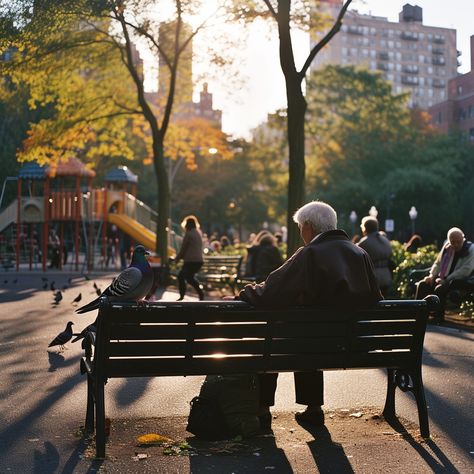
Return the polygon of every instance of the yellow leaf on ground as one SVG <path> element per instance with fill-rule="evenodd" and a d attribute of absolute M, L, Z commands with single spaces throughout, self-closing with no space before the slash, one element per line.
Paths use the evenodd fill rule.
<path fill-rule="evenodd" d="M 149 433 L 151 434 L 146 434 L 138 437 L 137 440 L 139 444 L 144 445 L 157 445 L 172 442 L 172 439 L 162 435 L 153 433 Z"/>

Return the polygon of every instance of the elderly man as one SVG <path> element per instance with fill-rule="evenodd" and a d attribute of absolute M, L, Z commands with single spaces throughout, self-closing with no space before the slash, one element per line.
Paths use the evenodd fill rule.
<path fill-rule="evenodd" d="M 306 306 L 351 307 L 367 307 L 382 299 L 374 273 L 372 262 L 366 252 L 352 243 L 343 230 L 337 230 L 337 215 L 332 207 L 322 202 L 310 202 L 298 210 L 293 217 L 298 226 L 305 245 L 297 250 L 293 256 L 269 275 L 264 283 L 247 285 L 240 293 L 238 298 L 258 307 L 278 308 L 302 305 Z M 323 398 L 323 373 L 319 371 L 295 373 L 296 402 L 307 406 L 306 410 L 295 415 L 298 421 L 320 426 L 324 425 Z M 260 378 L 260 420 L 263 428 L 271 427 L 271 416 L 269 407 L 274 405 L 274 397 L 278 374 L 262 374 Z"/>
<path fill-rule="evenodd" d="M 447 232 L 447 240 L 437 257 L 430 270 L 429 275 L 422 280 L 417 284 L 416 299 L 420 299 L 431 293 L 437 294 L 441 302 L 438 313 L 434 317 L 441 322 L 444 318 L 447 295 L 450 290 L 471 289 L 474 285 L 467 279 L 474 274 L 474 245 L 470 242 L 466 240 L 464 234 L 461 229 L 454 227 Z"/>

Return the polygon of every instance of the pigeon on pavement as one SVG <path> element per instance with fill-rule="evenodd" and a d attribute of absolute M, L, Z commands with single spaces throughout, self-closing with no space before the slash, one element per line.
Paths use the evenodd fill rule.
<path fill-rule="evenodd" d="M 50 290 L 53 291 L 57 290 L 56 289 L 55 286 L 55 282 L 53 282 L 55 281 L 51 282 L 50 286 Z"/>
<path fill-rule="evenodd" d="M 60 346 L 60 350 L 64 350 L 65 349 L 64 344 L 66 344 L 72 337 L 73 333 L 72 328 L 73 322 L 69 321 L 66 326 L 65 330 L 57 335 L 50 343 L 47 347 Z"/>
<path fill-rule="evenodd" d="M 48 282 L 46 281 L 43 286 L 43 290 L 47 290 L 48 286 Z"/>
<path fill-rule="evenodd" d="M 70 342 L 74 343 L 84 338 L 88 331 L 89 332 L 94 332 L 95 334 L 97 327 L 97 317 L 96 320 L 83 329 L 80 333 L 73 335 L 75 336 L 73 340 Z"/>
<path fill-rule="evenodd" d="M 79 303 L 81 301 L 82 297 L 82 293 L 80 293 L 76 296 L 77 297 L 73 299 L 72 304 L 77 303 Z"/>
<path fill-rule="evenodd" d="M 62 293 L 59 289 L 55 294 L 54 299 L 54 304 L 57 305 L 60 303 L 63 298 Z"/>
<path fill-rule="evenodd" d="M 146 258 L 149 254 L 142 245 L 138 245 L 134 250 L 130 266 L 119 274 L 106 289 L 102 292 L 100 296 L 86 305 L 75 311 L 80 314 L 97 309 L 100 303 L 101 296 L 107 296 L 111 302 L 124 301 L 138 301 L 143 299 L 148 294 L 152 287 L 153 283 L 153 272 Z"/>

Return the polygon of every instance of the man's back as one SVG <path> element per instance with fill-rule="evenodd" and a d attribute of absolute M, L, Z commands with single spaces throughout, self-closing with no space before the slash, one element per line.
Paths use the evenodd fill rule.
<path fill-rule="evenodd" d="M 343 231 L 333 230 L 321 234 L 305 247 L 301 247 L 291 258 L 269 276 L 264 284 L 257 285 L 253 287 L 247 286 L 240 294 L 241 299 L 257 306 L 272 307 L 303 305 L 310 305 L 340 307 L 346 307 L 369 306 L 382 298 L 375 278 L 372 264 L 367 253 L 350 242 L 347 236 Z"/>

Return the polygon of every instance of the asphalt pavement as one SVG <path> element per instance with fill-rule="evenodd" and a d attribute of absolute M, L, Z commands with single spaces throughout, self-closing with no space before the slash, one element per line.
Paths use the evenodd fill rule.
<path fill-rule="evenodd" d="M 332 472 L 336 473 L 417 472 L 474 472 L 474 421 L 473 332 L 460 328 L 429 325 L 425 341 L 423 373 L 431 427 L 432 439 L 426 442 L 419 437 L 416 407 L 410 394 L 397 392 L 397 411 L 400 423 L 390 425 L 378 415 L 384 404 L 386 381 L 382 370 L 339 371 L 325 372 L 326 428 L 312 431 L 296 423 L 292 414 L 301 407 L 295 404 L 292 374 L 280 374 L 272 430 L 253 439 L 211 443 L 201 443 L 184 430 L 190 401 L 199 391 L 203 377 L 139 378 L 109 381 L 106 387 L 106 411 L 112 422 L 106 461 L 93 460 L 93 445 L 80 437 L 85 414 L 86 382 L 79 372 L 80 344 L 69 344 L 63 353 L 47 351 L 48 344 L 71 320 L 77 332 L 95 319 L 95 312 L 76 316 L 72 301 L 81 292 L 83 303 L 95 298 L 94 282 L 102 289 L 111 282 L 112 274 L 92 275 L 90 280 L 79 274 L 31 273 L 0 273 L 0 360 L 2 371 L 0 382 L 0 473 L 85 473 L 89 472 L 230 473 L 256 472 L 294 473 Z M 154 432 L 170 439 L 165 446 L 139 446 L 137 436 Z M 52 281 L 57 289 L 65 287 L 60 305 L 53 305 Z M 177 299 L 177 293 L 169 290 L 160 296 L 164 299 Z"/>

